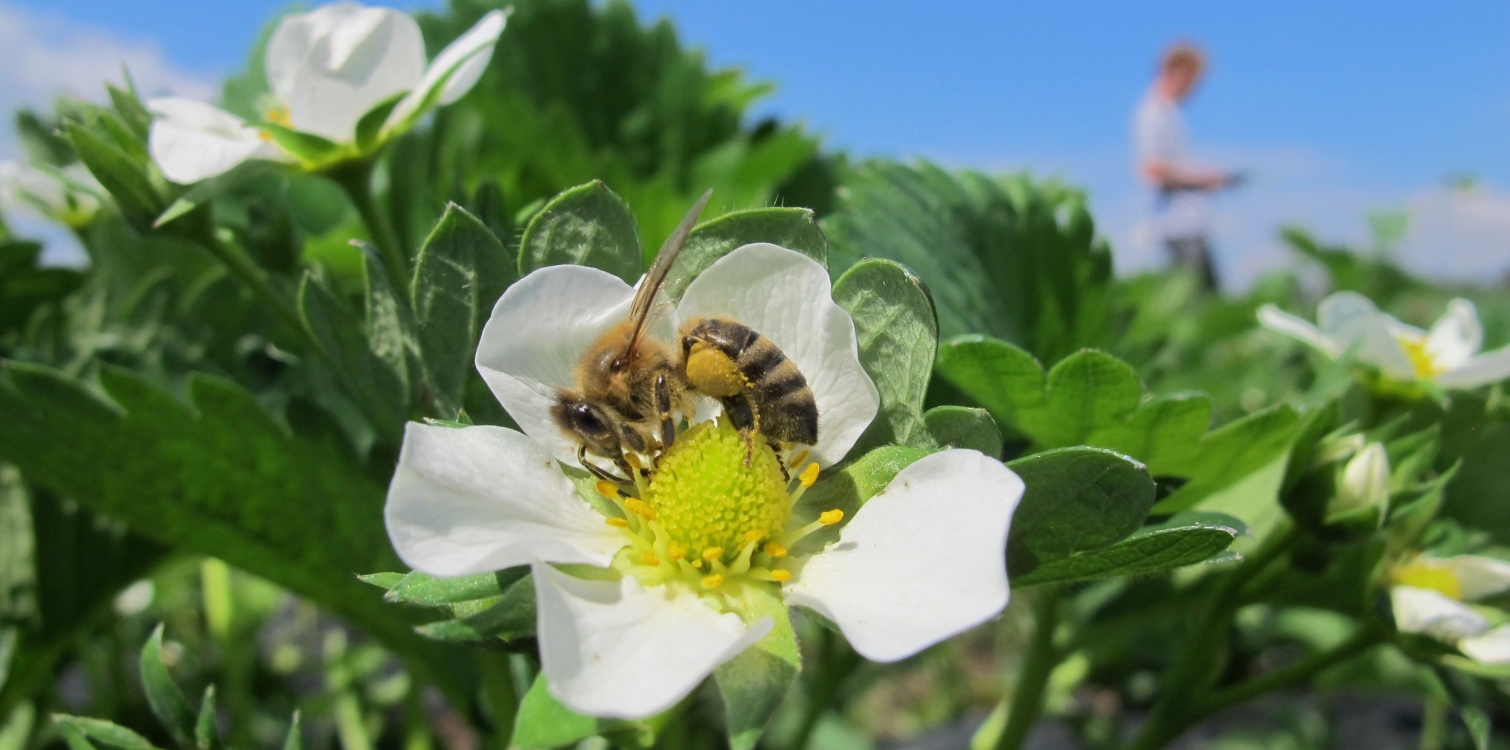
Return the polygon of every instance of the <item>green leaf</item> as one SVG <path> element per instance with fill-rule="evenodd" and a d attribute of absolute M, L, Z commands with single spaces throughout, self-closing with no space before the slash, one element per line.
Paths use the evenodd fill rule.
<path fill-rule="evenodd" d="M 855 446 L 859 452 L 886 444 L 928 448 L 935 446 L 923 420 L 923 405 L 937 350 L 937 325 L 931 299 L 921 280 L 899 264 L 884 260 L 866 260 L 850 268 L 833 287 L 834 302 L 849 312 L 854 321 L 861 363 L 874 381 L 881 398 L 880 411 Z"/>
<path fill-rule="evenodd" d="M 935 443 L 941 447 L 972 449 L 991 457 L 1000 459 L 1004 448 L 1002 436 L 996 423 L 984 409 L 946 405 L 933 408 L 924 413 L 924 422 Z"/>
<path fill-rule="evenodd" d="M 37 713 L 32 703 L 22 700 L 13 705 L 8 714 L 0 723 L 0 750 L 27 750 L 35 723 Z M 72 748 L 72 742 L 68 742 Z"/>
<path fill-rule="evenodd" d="M 218 196 L 246 183 L 283 169 L 283 165 L 276 162 L 258 159 L 242 162 L 226 172 L 194 184 L 182 192 L 168 208 L 155 218 L 152 224 L 152 228 L 159 228 L 187 214 Z"/>
<path fill-rule="evenodd" d="M 379 136 L 389 116 L 401 100 L 407 95 L 408 91 L 400 91 L 379 102 L 370 109 L 359 119 L 355 128 L 355 142 L 360 153 L 367 154 L 379 143 Z"/>
<path fill-rule="evenodd" d="M 362 251 L 365 291 L 366 335 L 369 349 L 379 359 L 401 380 L 400 389 L 403 394 L 412 394 L 414 385 L 422 378 L 422 360 L 417 324 L 407 296 L 393 282 L 376 249 L 363 242 L 360 246 Z"/>
<path fill-rule="evenodd" d="M 616 736 L 633 738 L 635 746 L 650 747 L 655 734 L 651 720 L 631 721 L 604 719 L 581 715 L 564 706 L 551 695 L 543 673 L 538 674 L 519 705 L 510 747 L 522 750 L 544 750 L 570 744 L 595 736 Z"/>
<path fill-rule="evenodd" d="M 92 128 L 71 122 L 64 126 L 65 134 L 80 159 L 111 196 L 131 224 L 140 231 L 148 231 L 163 208 L 161 199 L 147 175 L 145 165 L 135 160 L 118 146 L 105 139 Z"/>
<path fill-rule="evenodd" d="M 940 349 L 936 365 L 939 375 L 984 407 L 1000 425 L 1026 433 L 1020 422 L 1028 421 L 1045 407 L 1044 370 L 1037 360 L 1025 350 L 1001 340 L 982 335 L 966 335 L 947 340 Z"/>
<path fill-rule="evenodd" d="M 111 366 L 100 367 L 99 384 L 108 401 L 54 370 L 33 364 L 6 362 L 0 388 L 0 456 L 19 467 L 29 480 L 186 552 L 210 555 L 288 588 L 345 617 L 406 657 L 417 678 L 431 680 L 459 700 L 472 672 L 459 654 L 438 648 L 414 635 L 411 628 L 423 613 L 385 604 L 379 594 L 353 576 L 353 571 L 393 569 L 399 564 L 389 545 L 382 516 L 385 488 L 349 457 L 344 446 L 325 436 L 294 434 L 269 416 L 249 392 L 228 380 L 196 374 L 186 380 L 186 403 L 136 374 Z"/>
<path fill-rule="evenodd" d="M 141 651 L 139 662 L 142 683 L 149 705 L 159 722 L 180 747 L 193 745 L 196 734 L 196 722 L 194 714 L 185 697 L 171 678 L 161 656 L 162 641 L 164 626 L 160 623 L 154 630 Z"/>
<path fill-rule="evenodd" d="M 14 626 L 7 626 L 0 629 L 0 689 L 3 689 L 8 679 L 18 637 L 18 628 Z"/>
<path fill-rule="evenodd" d="M 362 574 L 356 576 L 359 580 L 385 590 L 391 589 L 404 579 L 407 574 L 394 572 L 380 572 L 382 573 Z"/>
<path fill-rule="evenodd" d="M 1254 413 L 1211 431 L 1201 438 L 1197 458 L 1187 465 L 1177 467 L 1170 473 L 1191 478 L 1189 482 L 1159 503 L 1155 510 L 1161 513 L 1172 513 L 1191 508 L 1205 498 L 1268 465 L 1287 451 L 1294 438 L 1298 424 L 1298 414 L 1288 405 L 1278 405 Z"/>
<path fill-rule="evenodd" d="M 300 287 L 298 297 L 299 310 L 308 331 L 324 350 L 335 375 L 366 415 L 380 436 L 390 445 L 398 445 L 406 417 L 407 398 L 400 373 L 395 371 L 390 360 L 386 361 L 370 348 L 368 336 L 360 320 L 343 302 L 310 275 L 306 275 Z"/>
<path fill-rule="evenodd" d="M 1085 444 L 1099 427 L 1117 422 L 1136 408 L 1143 390 L 1136 374 L 1129 365 L 1110 355 L 1092 350 L 1084 350 L 1064 359 L 1048 372 L 1045 411 L 1032 428 L 1043 444 L 1057 446 Z"/>
<path fill-rule="evenodd" d="M 523 235 L 519 259 L 521 276 L 546 266 L 568 264 L 591 266 L 615 275 L 633 285 L 646 268 L 634 218 L 626 202 L 599 180 L 560 193 L 530 220 Z"/>
<path fill-rule="evenodd" d="M 1073 554 L 1041 566 L 1022 575 L 1012 574 L 1013 586 L 1031 585 L 1150 574 L 1204 562 L 1226 549 L 1234 541 L 1241 528 L 1192 519 L 1141 529 L 1129 537 L 1107 547 Z"/>
<path fill-rule="evenodd" d="M 1007 463 L 1025 482 L 1025 492 L 1013 516 L 1008 543 L 1008 568 L 1015 575 L 1026 575 L 1041 567 L 1080 553 L 1109 546 L 1132 535 L 1142 524 L 1154 502 L 1154 484 L 1145 466 L 1127 457 L 1108 450 L 1084 447 L 1056 449 Z"/>
<path fill-rule="evenodd" d="M 255 126 L 268 134 L 277 146 L 307 165 L 319 165 L 331 160 L 339 154 L 345 147 L 319 135 L 300 131 L 272 122 L 260 122 Z"/>
<path fill-rule="evenodd" d="M 688 284 L 716 261 L 740 246 L 757 243 L 770 243 L 801 253 L 826 266 L 827 262 L 827 241 L 814 220 L 812 210 L 799 208 L 767 207 L 732 212 L 698 225 L 690 235 L 663 288 L 670 299 L 679 299 Z"/>
<path fill-rule="evenodd" d="M 846 519 L 853 518 L 864 502 L 883 491 L 900 470 L 933 451 L 902 446 L 884 446 L 868 453 L 836 471 L 832 469 L 805 493 L 793 509 L 793 519 L 803 524 L 816 520 L 820 513 L 833 509 L 842 510 Z M 793 555 L 810 554 L 837 540 L 841 524 L 820 529 L 801 540 L 793 549 Z"/>
<path fill-rule="evenodd" d="M 122 89 L 112 84 L 106 84 L 107 93 L 122 122 L 128 126 L 137 141 L 144 142 L 148 140 L 152 116 L 135 93 L 134 86 Z M 130 81 L 128 72 L 126 80 Z"/>
<path fill-rule="evenodd" d="M 198 750 L 214 750 L 222 745 L 216 725 L 216 712 L 215 687 L 212 683 L 206 687 L 202 698 L 201 705 L 195 726 L 195 745 Z"/>
<path fill-rule="evenodd" d="M 107 746 L 123 750 L 153 750 L 151 743 L 144 737 L 130 729 L 105 720 L 60 714 L 56 714 L 53 718 L 60 725 L 74 728 L 89 738 Z"/>
<path fill-rule="evenodd" d="M 79 727 L 70 722 L 58 722 L 59 729 L 70 750 L 96 750 L 96 748 L 88 739 Z"/>
<path fill-rule="evenodd" d="M 291 723 L 283 744 L 282 750 L 302 750 L 301 727 L 301 713 L 297 710 L 292 714 Z"/>
<path fill-rule="evenodd" d="M 453 610 L 460 618 L 419 626 L 416 631 L 429 639 L 442 641 L 487 644 L 497 639 L 512 641 L 533 636 L 536 629 L 535 589 L 532 577 L 526 574 L 514 581 L 496 601 L 476 602 L 476 606 L 456 605 Z"/>
<path fill-rule="evenodd" d="M 390 587 L 384 598 L 389 602 L 420 606 L 439 606 L 500 596 L 512 585 L 528 574 L 528 568 L 522 566 L 501 571 L 454 578 L 437 578 L 415 571 L 404 575 Z"/>
<path fill-rule="evenodd" d="M 462 409 L 468 375 L 474 371 L 473 362 L 481 331 L 503 290 L 514 281 L 513 262 L 506 248 L 488 228 L 464 209 L 452 202 L 420 248 L 410 292 L 418 328 L 418 337 L 428 392 L 441 416 L 451 418 Z"/>
<path fill-rule="evenodd" d="M 759 642 L 716 669 L 714 676 L 726 708 L 730 750 L 754 750 L 770 719 L 785 698 L 800 669 L 800 655 L 785 603 L 774 588 L 747 586 L 742 589 L 742 611 L 752 618 L 771 617 L 774 623 L 774 629 Z"/>

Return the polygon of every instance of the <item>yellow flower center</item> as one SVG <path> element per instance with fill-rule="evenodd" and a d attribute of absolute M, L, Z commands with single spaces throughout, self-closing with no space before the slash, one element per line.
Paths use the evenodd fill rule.
<path fill-rule="evenodd" d="M 1392 578 L 1395 585 L 1433 590 L 1455 600 L 1461 600 L 1461 584 L 1456 574 L 1450 569 L 1418 560 L 1393 570 Z"/>
<path fill-rule="evenodd" d="M 1421 379 L 1432 379 L 1443 372 L 1428 352 L 1424 338 L 1413 338 L 1400 337 L 1398 341 L 1404 350 L 1414 370 L 1416 376 Z"/>
<path fill-rule="evenodd" d="M 716 599 L 747 582 L 780 583 L 792 580 L 793 570 L 788 550 L 809 533 L 841 522 L 844 512 L 836 509 L 823 512 L 817 521 L 798 527 L 788 527 L 796 501 L 818 479 L 818 464 L 808 463 L 806 450 L 795 455 L 783 466 L 783 459 L 757 434 L 750 443 L 724 419 L 697 425 L 680 434 L 649 471 L 642 471 L 640 461 L 627 461 L 634 470 L 634 487 L 601 480 L 597 485 L 598 492 L 615 502 L 624 515 L 607 517 L 607 523 L 623 530 L 631 541 L 615 560 L 614 567 L 648 585 L 676 583 Z"/>
<path fill-rule="evenodd" d="M 265 115 L 266 121 L 286 127 L 292 127 L 292 123 L 290 111 L 287 106 L 277 105 L 268 109 Z"/>

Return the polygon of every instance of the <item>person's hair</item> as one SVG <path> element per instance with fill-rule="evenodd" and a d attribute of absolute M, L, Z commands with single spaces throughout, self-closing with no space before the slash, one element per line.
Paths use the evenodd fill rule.
<path fill-rule="evenodd" d="M 1159 67 L 1160 74 L 1165 74 L 1180 68 L 1186 68 L 1192 71 L 1197 76 L 1203 72 L 1206 62 L 1205 54 L 1199 46 L 1189 42 L 1178 42 L 1169 46 L 1162 56 Z"/>

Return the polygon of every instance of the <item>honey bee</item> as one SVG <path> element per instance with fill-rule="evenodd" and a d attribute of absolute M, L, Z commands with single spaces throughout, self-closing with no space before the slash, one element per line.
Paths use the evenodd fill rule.
<path fill-rule="evenodd" d="M 705 192 L 666 241 L 633 298 L 628 317 L 594 341 L 578 361 L 573 371 L 574 389 L 560 389 L 549 413 L 560 429 L 578 443 L 578 461 L 597 477 L 623 483 L 625 479 L 608 475 L 586 459 L 587 452 L 611 460 L 627 475 L 632 475 L 624 457 L 626 451 L 643 454 L 669 445 L 675 440 L 674 410 L 690 413 L 686 383 L 678 373 L 672 348 L 646 332 L 657 306 L 657 295 L 699 216 L 711 197 L 712 190 Z"/>
<path fill-rule="evenodd" d="M 748 446 L 753 434 L 763 434 L 769 441 L 812 445 L 818 441 L 819 417 L 815 397 L 804 375 L 776 344 L 750 327 L 729 318 L 705 317 L 687 322 L 682 329 L 679 375 L 692 390 L 720 400 L 730 423 L 744 435 Z"/>

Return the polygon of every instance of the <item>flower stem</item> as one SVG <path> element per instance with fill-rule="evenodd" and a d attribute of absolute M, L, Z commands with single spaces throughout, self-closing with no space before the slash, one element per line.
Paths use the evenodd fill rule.
<path fill-rule="evenodd" d="M 810 694 L 798 732 L 790 745 L 793 750 L 805 750 L 821 718 L 838 696 L 843 683 L 857 661 L 853 654 L 843 653 L 846 646 L 837 634 L 825 628 L 821 632 L 819 662 L 821 667 L 816 677 L 816 682 Z"/>
<path fill-rule="evenodd" d="M 1022 747 L 1031 729 L 1037 721 L 1042 711 L 1046 685 L 1061 656 L 1053 642 L 1059 619 L 1060 589 L 1055 586 L 1047 586 L 1038 592 L 1033 604 L 1034 632 L 1026 659 L 1013 690 L 1005 726 L 992 747 L 996 750 L 1017 750 Z"/>
<path fill-rule="evenodd" d="M 319 345 L 311 338 L 290 299 L 276 290 L 269 282 L 265 273 L 243 253 L 227 244 L 215 234 L 213 221 L 205 221 L 194 239 L 205 247 L 235 276 L 248 286 L 255 296 L 283 323 L 296 335 L 304 339 L 316 351 L 323 351 Z"/>
<path fill-rule="evenodd" d="M 1241 604 L 1245 587 L 1288 550 L 1297 537 L 1295 525 L 1282 521 L 1239 568 L 1222 580 L 1183 651 L 1179 653 L 1166 679 L 1149 721 L 1131 747 L 1135 750 L 1148 750 L 1161 747 L 1189 727 L 1188 710 L 1216 676 L 1212 667 L 1225 646 L 1226 633 L 1236 610 Z"/>
<path fill-rule="evenodd" d="M 372 189 L 371 180 L 374 163 L 371 159 L 350 163 L 329 172 L 329 176 L 340 185 L 360 215 L 388 270 L 389 275 L 407 288 L 409 273 L 407 256 L 385 214 L 378 208 Z"/>

